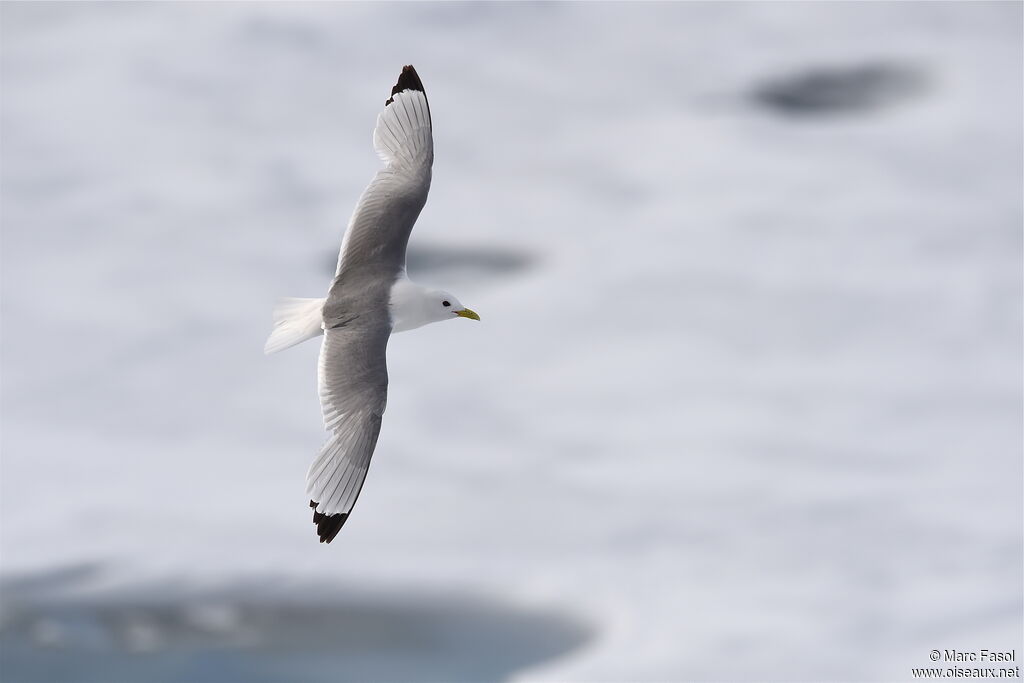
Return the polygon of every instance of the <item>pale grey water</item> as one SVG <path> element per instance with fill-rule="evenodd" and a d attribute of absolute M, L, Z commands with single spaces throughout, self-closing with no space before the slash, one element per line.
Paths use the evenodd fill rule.
<path fill-rule="evenodd" d="M 33 595 L 23 582 L 4 591 L 3 680 L 337 680 L 342 677 L 503 678 L 529 669 L 554 680 L 902 680 L 936 647 L 1010 647 L 1021 640 L 1021 4 L 1003 3 L 639 3 L 635 4 L 1 4 L 3 67 L 2 577 L 39 571 Z M 316 544 L 301 497 L 304 470 L 320 442 L 314 344 L 268 360 L 261 355 L 274 296 L 323 296 L 347 216 L 376 166 L 369 130 L 399 65 L 413 62 L 426 82 L 437 122 L 435 181 L 409 256 L 413 277 L 453 292 L 483 315 L 482 324 L 430 328 L 393 341 L 387 440 L 341 547 Z M 543 596 L 593 617 L 593 645 L 570 650 L 563 612 L 428 595 L 437 583 L 497 596 Z M 52 592 L 64 582 L 51 570 L 80 561 L 118 568 L 103 596 Z M 337 593 L 316 603 L 305 579 L 314 567 L 337 589 L 393 580 L 406 594 Z M 233 591 L 184 592 L 158 583 L 141 592 L 139 575 L 220 587 L 256 573 L 266 582 Z"/>

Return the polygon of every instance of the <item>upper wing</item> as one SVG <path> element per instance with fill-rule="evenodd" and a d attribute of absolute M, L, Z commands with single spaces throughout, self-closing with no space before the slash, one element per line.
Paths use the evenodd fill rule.
<path fill-rule="evenodd" d="M 374 147 L 385 163 L 362 195 L 343 238 L 336 275 L 346 268 L 368 263 L 399 268 L 404 268 L 406 247 L 411 230 L 426 200 L 430 185 L 433 148 L 430 111 L 422 83 L 412 66 L 405 66 L 383 111 L 379 114 L 373 136 Z"/>
<path fill-rule="evenodd" d="M 319 391 L 325 424 L 331 435 L 312 464 L 307 475 L 307 490 L 321 542 L 330 542 L 341 529 L 358 497 L 376 444 L 386 403 L 387 381 L 386 348 L 391 326 L 383 313 L 377 320 L 357 319 L 346 325 L 325 330 L 319 363 Z"/>

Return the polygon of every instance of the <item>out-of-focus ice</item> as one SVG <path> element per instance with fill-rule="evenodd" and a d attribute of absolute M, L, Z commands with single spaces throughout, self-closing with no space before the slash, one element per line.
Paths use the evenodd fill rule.
<path fill-rule="evenodd" d="M 116 591 L 158 580 L 208 588 L 258 576 L 344 589 L 463 590 L 589 619 L 597 634 L 588 644 L 523 675 L 558 680 L 907 679 L 933 648 L 1010 648 L 1021 639 L 1021 5 L 1009 3 L 293 5 L 6 5 L 2 11 L 2 577 L 26 576 L 90 562 L 103 568 L 88 586 Z M 315 389 L 315 343 L 266 359 L 261 352 L 275 295 L 323 296 L 348 213 L 378 165 L 369 140 L 376 114 L 404 63 L 415 63 L 429 92 L 435 128 L 435 185 L 412 240 L 426 254 L 493 254 L 500 265 L 477 271 L 426 258 L 419 279 L 457 292 L 484 322 L 433 326 L 391 340 L 389 407 L 373 467 L 353 517 L 330 548 L 316 543 L 303 493 L 305 469 L 323 438 Z M 792 116 L 751 96 L 768 83 L 869 64 L 910 70 L 922 78 L 904 98 L 873 98 L 855 111 Z"/>

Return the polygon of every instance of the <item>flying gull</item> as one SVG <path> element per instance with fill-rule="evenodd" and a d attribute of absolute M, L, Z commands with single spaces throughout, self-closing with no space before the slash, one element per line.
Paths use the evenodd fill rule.
<path fill-rule="evenodd" d="M 307 489 L 320 543 L 330 543 L 344 525 L 360 493 L 379 434 L 387 393 L 386 347 L 391 334 L 458 317 L 480 320 L 452 294 L 414 284 L 406 275 L 406 247 L 413 226 L 426 201 L 431 179 L 433 148 L 430 111 L 421 80 L 411 65 L 404 67 L 377 121 L 373 136 L 373 146 L 385 164 L 365 190 L 351 218 L 341 246 L 336 273 L 326 299 L 281 299 L 274 310 L 274 327 L 264 351 L 271 354 L 323 334 L 318 366 L 318 389 L 326 429 L 331 434 L 307 473 Z"/>

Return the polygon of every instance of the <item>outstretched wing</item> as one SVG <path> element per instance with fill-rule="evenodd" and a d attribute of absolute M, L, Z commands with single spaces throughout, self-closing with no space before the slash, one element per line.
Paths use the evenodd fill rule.
<path fill-rule="evenodd" d="M 413 66 L 405 66 L 377 121 L 373 145 L 385 162 L 359 201 L 343 240 L 336 276 L 322 312 L 325 332 L 319 363 L 319 390 L 325 425 L 331 435 L 307 474 L 307 488 L 320 541 L 329 543 L 339 532 L 358 498 L 379 433 L 387 391 L 386 346 L 392 328 L 387 308 L 391 285 L 405 264 L 405 250 L 411 230 L 426 200 L 430 183 L 433 154 L 430 114 L 422 84 Z"/>
<path fill-rule="evenodd" d="M 325 425 L 331 435 L 307 473 L 307 489 L 320 541 L 330 543 L 343 526 L 360 493 L 379 434 L 382 416 L 385 409 L 387 388 L 386 348 L 391 329 L 385 310 L 378 316 L 362 316 L 342 326 L 325 330 L 319 361 L 318 384 Z"/>
<path fill-rule="evenodd" d="M 379 114 L 373 136 L 374 147 L 385 163 L 364 192 L 351 219 L 342 242 L 336 274 L 340 275 L 343 270 L 369 264 L 395 270 L 404 268 L 406 247 L 413 226 L 425 203 L 430 186 L 433 149 L 430 111 L 422 83 L 413 66 L 404 66 L 383 111 Z"/>

